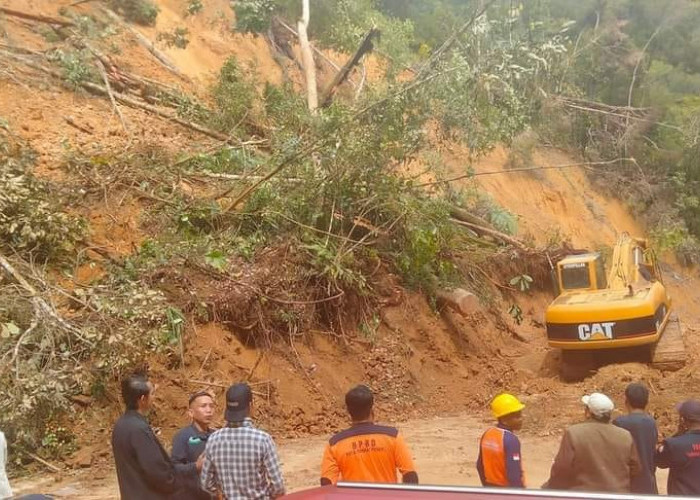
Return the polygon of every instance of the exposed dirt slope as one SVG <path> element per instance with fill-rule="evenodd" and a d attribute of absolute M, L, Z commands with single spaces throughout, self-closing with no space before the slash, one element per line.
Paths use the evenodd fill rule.
<path fill-rule="evenodd" d="M 343 425 L 342 394 L 351 385 L 365 380 L 378 391 L 378 413 L 387 421 L 463 412 L 486 418 L 485 404 L 498 391 L 509 390 L 521 395 L 529 407 L 529 440 L 544 436 L 548 453 L 560 428 L 580 417 L 579 395 L 594 388 L 612 393 L 619 405 L 624 382 L 642 378 L 651 384 L 654 392 L 652 407 L 666 431 L 672 426 L 672 403 L 697 392 L 699 371 L 700 289 L 696 271 L 667 266 L 669 281 L 679 313 L 687 328 L 692 363 L 679 373 L 667 375 L 638 364 L 607 367 L 592 378 L 577 384 L 564 384 L 557 378 L 555 362 L 546 347 L 542 325 L 543 311 L 551 297 L 543 293 L 516 296 L 525 314 L 523 325 L 515 326 L 505 313 L 509 302 L 498 299 L 467 319 L 449 312 L 435 313 L 422 296 L 404 291 L 390 270 L 382 269 L 385 304 L 378 313 L 379 323 L 375 333 L 356 336 L 348 345 L 322 332 L 311 332 L 309 343 L 294 342 L 294 348 L 261 353 L 242 344 L 231 326 L 216 323 L 200 324 L 187 330 L 183 368 L 172 368 L 155 359 L 150 369 L 159 386 L 159 399 L 153 419 L 166 442 L 185 421 L 186 394 L 197 388 L 210 387 L 221 405 L 223 388 L 232 381 L 248 378 L 255 384 L 260 421 L 278 438 L 327 434 Z M 565 169 L 540 172 L 482 176 L 476 181 L 461 181 L 463 186 L 477 181 L 500 204 L 519 215 L 520 235 L 542 245 L 554 237 L 570 239 L 575 246 L 593 248 L 614 243 L 617 232 L 645 233 L 619 201 L 598 196 L 581 169 Z M 59 159 L 73 148 L 87 152 L 130 147 L 130 136 L 123 131 L 108 101 L 63 89 L 44 79 L 27 85 L 0 74 L 0 114 L 41 155 L 37 174 L 60 180 Z M 166 71 L 125 32 L 115 36 L 119 51 L 112 56 L 121 64 L 141 74 L 205 95 L 205 86 L 230 54 L 252 63 L 260 81 L 279 83 L 283 75 L 263 38 L 233 34 L 227 29 L 233 17 L 226 0 L 212 0 L 199 15 L 184 18 L 185 0 L 163 0 L 156 28 L 137 28 L 154 40 L 157 32 L 184 25 L 190 30 L 190 46 L 184 50 L 162 48 L 194 82 L 183 82 Z M 141 200 L 132 196 L 75 208 L 88 216 L 92 241 L 119 255 L 129 254 L 142 239 Z M 114 392 L 111 405 L 80 408 L 76 430 L 81 450 L 71 462 L 77 467 L 92 466 L 92 474 L 110 478 L 109 431 L 120 409 Z M 169 151 L 200 150 L 212 143 L 200 135 L 141 111 L 122 108 L 133 137 L 148 137 Z M 41 51 L 50 46 L 31 24 L 4 17 L 8 42 Z M 414 452 L 424 457 L 442 455 L 446 445 L 473 449 L 473 435 L 465 434 L 464 443 L 454 443 L 460 433 L 451 432 L 444 440 L 423 439 Z M 1 0 L 2 5 L 53 16 L 71 0 Z M 468 151 L 457 145 L 443 145 L 439 148 L 453 176 L 465 173 Z M 476 172 L 505 170 L 507 152 L 500 148 L 475 163 Z M 535 156 L 535 163 L 552 165 L 576 162 L 561 151 L 541 150 Z M 435 474 L 440 482 L 473 482 L 472 464 L 466 460 L 457 476 Z M 296 484 L 312 480 L 315 463 L 294 471 Z M 87 134 L 68 124 L 66 116 L 94 131 Z M 77 281 L 99 278 L 87 268 Z M 416 440 L 432 426 L 416 426 Z M 89 3 L 79 7 L 88 13 L 95 7 Z M 502 283 L 508 276 L 493 276 Z M 90 255 L 98 267 L 100 258 Z"/>

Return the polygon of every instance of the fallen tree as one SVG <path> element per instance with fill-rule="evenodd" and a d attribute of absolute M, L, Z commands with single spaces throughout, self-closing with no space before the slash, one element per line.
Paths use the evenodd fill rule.
<path fill-rule="evenodd" d="M 236 142 L 233 138 L 219 132 L 203 126 L 183 119 L 169 112 L 167 112 L 155 106 L 140 102 L 130 97 L 117 92 L 111 92 L 114 99 L 119 102 L 133 108 L 144 110 L 187 128 L 226 143 Z M 57 71 L 25 58 L 12 53 L 0 50 L 0 54 L 4 56 L 22 63 L 34 69 L 41 71 L 58 79 L 62 79 L 61 73 Z M 84 81 L 79 83 L 84 89 L 94 94 L 110 98 L 110 91 L 105 87 L 91 82 Z M 240 145 L 245 144 L 238 141 Z"/>
<path fill-rule="evenodd" d="M 0 6 L 0 12 L 10 16 L 33 21 L 65 27 L 71 27 L 76 25 L 72 22 L 67 20 L 36 14 L 22 12 Z"/>

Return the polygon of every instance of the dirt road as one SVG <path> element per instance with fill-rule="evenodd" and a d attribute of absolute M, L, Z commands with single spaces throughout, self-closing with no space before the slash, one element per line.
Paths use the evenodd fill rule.
<path fill-rule="evenodd" d="M 400 426 L 413 452 L 421 482 L 427 484 L 478 485 L 479 481 L 475 466 L 477 455 L 477 443 L 485 425 L 480 419 L 464 415 L 452 417 L 425 419 L 406 422 Z M 17 493 L 43 492 L 52 494 L 60 498 L 91 499 L 118 499 L 115 472 L 89 469 L 76 475 L 56 480 L 48 476 L 23 480 L 14 485 Z M 319 463 L 327 436 L 313 437 L 282 442 L 279 446 L 288 491 L 294 491 L 314 486 L 318 483 Z M 549 469 L 559 443 L 559 436 L 537 437 L 526 429 L 522 434 L 523 456 L 528 486 L 536 488 L 548 479 Z M 661 470 L 657 475 L 661 487 L 665 490 L 666 475 Z M 531 421 L 530 426 L 537 425 Z"/>

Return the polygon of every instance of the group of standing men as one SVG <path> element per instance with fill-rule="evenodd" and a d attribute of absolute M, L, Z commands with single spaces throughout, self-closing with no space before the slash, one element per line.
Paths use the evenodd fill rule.
<path fill-rule="evenodd" d="M 700 496 L 700 400 L 688 400 L 678 405 L 679 420 L 677 433 L 659 443 L 656 422 L 646 411 L 649 399 L 648 389 L 641 382 L 627 385 L 625 393 L 626 414 L 613 420 L 614 402 L 607 396 L 598 392 L 583 396 L 585 420 L 566 429 L 552 466 L 549 479 L 542 487 L 548 489 L 590 491 L 618 493 L 657 494 L 656 467 L 669 469 L 667 489 L 670 495 Z M 483 486 L 522 488 L 526 486 L 522 463 L 520 442 L 516 435 L 522 426 L 522 411 L 526 407 L 511 394 L 501 394 L 492 400 L 491 409 L 499 424 L 485 432 L 481 439 L 477 467 Z"/>
<path fill-rule="evenodd" d="M 214 399 L 207 391 L 198 392 L 189 397 L 189 415 L 193 424 L 180 430 L 173 438 L 172 456 L 168 456 L 146 420 L 155 389 L 145 376 L 135 375 L 123 380 L 122 391 L 127 410 L 114 426 L 112 441 L 121 498 L 175 499 L 275 499 L 285 494 L 285 488 L 275 444 L 269 434 L 256 428 L 251 418 L 253 397 L 250 387 L 244 383 L 232 385 L 226 392 L 225 426 L 217 431 L 211 427 L 214 417 Z M 642 384 L 631 384 L 626 391 L 627 414 L 612 421 L 613 403 L 606 395 L 595 393 L 583 397 L 586 420 L 566 430 L 545 488 L 610 492 L 656 493 L 655 467 L 670 468 L 668 490 L 670 494 L 700 495 L 700 401 L 690 400 L 679 406 L 680 421 L 678 433 L 657 445 L 658 433 L 653 418 L 645 412 L 649 393 Z M 322 457 L 320 485 L 336 484 L 339 480 L 386 483 L 397 482 L 397 473 L 403 483 L 418 483 L 418 477 L 409 448 L 398 429 L 375 424 L 372 390 L 361 384 L 346 393 L 345 403 L 353 425 L 329 438 Z M 485 431 L 480 441 L 477 468 L 483 486 L 526 488 L 520 442 L 516 434 L 522 427 L 524 405 L 510 394 L 501 394 L 492 400 L 491 409 L 499 424 Z"/>
<path fill-rule="evenodd" d="M 115 424 L 112 435 L 112 444 L 121 498 L 126 499 L 173 500 L 222 498 L 229 499 L 275 499 L 285 494 L 280 465 L 275 445 L 270 435 L 255 427 L 251 418 L 253 395 L 249 386 L 243 383 L 233 385 L 227 390 L 225 416 L 226 426 L 215 431 L 211 427 L 214 416 L 214 399 L 208 392 L 197 392 L 190 397 L 188 411 L 193 424 L 177 432 L 173 440 L 172 456 L 168 456 L 146 419 L 155 391 L 154 385 L 143 375 L 133 375 L 122 381 L 122 394 L 127 409 Z"/>

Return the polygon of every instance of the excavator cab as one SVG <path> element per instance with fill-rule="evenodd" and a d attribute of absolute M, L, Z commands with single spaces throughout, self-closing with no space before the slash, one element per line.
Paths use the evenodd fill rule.
<path fill-rule="evenodd" d="M 557 286 L 559 293 L 563 293 L 576 291 L 597 290 L 601 290 L 607 288 L 607 281 L 603 256 L 598 252 L 578 255 L 568 256 L 557 263 L 556 275 Z"/>

